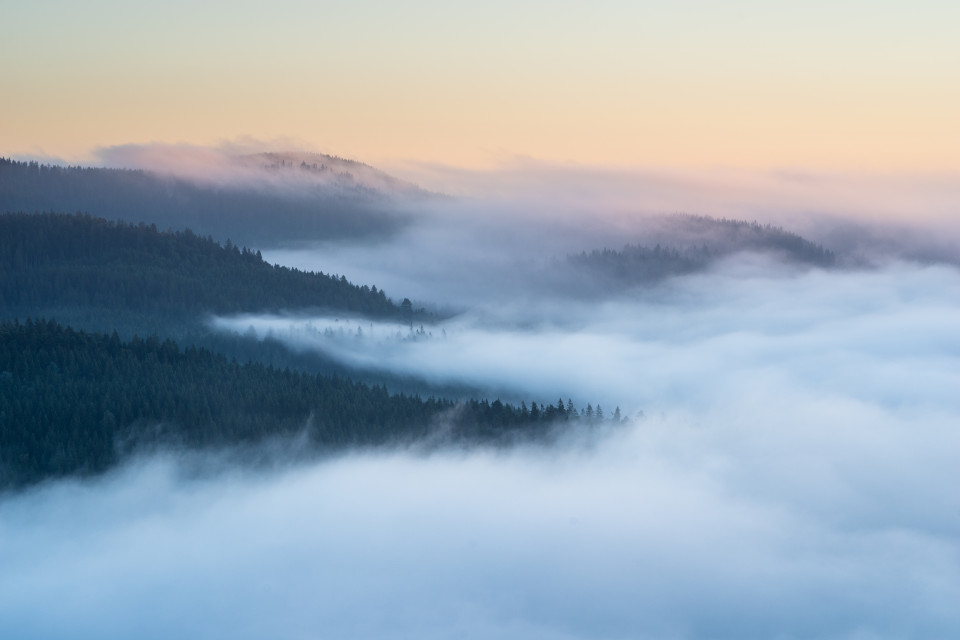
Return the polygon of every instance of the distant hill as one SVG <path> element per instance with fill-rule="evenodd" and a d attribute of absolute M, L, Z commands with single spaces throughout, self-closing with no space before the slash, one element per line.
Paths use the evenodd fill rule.
<path fill-rule="evenodd" d="M 748 252 L 767 254 L 781 261 L 824 268 L 834 266 L 836 259 L 834 253 L 796 234 L 774 226 L 738 220 L 717 219 L 701 216 L 674 216 L 660 221 L 648 234 L 650 244 L 627 244 L 621 250 L 604 249 L 568 256 L 568 263 L 613 284 L 639 284 L 655 282 L 671 276 L 688 274 L 705 269 L 718 260 L 737 253 Z"/>
<path fill-rule="evenodd" d="M 236 158 L 215 177 L 193 179 L 180 175 L 139 170 L 56 166 L 0 158 L 0 212 L 82 212 L 105 218 L 154 224 L 163 229 L 192 228 L 196 233 L 253 246 L 265 247 L 297 241 L 387 236 L 402 228 L 409 220 L 403 205 L 430 194 L 361 163 L 315 154 L 263 154 Z"/>
<path fill-rule="evenodd" d="M 396 178 L 367 164 L 354 160 L 325 154 L 298 152 L 267 152 L 233 157 L 233 162 L 239 167 L 271 172 L 278 177 L 297 179 L 306 184 L 312 183 L 337 187 L 347 192 L 364 191 L 370 194 L 416 198 L 428 198 L 437 195 L 423 189 L 416 185 Z"/>

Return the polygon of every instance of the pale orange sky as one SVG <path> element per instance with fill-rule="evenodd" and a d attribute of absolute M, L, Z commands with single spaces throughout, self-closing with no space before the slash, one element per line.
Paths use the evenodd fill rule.
<path fill-rule="evenodd" d="M 419 0 L 407 3 L 370 2 L 214 2 L 207 3 L 17 2 L 0 2 L 1 41 L 0 154 L 84 159 L 95 146 L 151 142 L 213 144 L 246 136 L 263 140 L 292 139 L 316 150 L 384 164 L 408 160 L 481 168 L 518 156 L 588 165 L 682 167 L 792 167 L 894 171 L 960 171 L 960 3 L 931 0 L 905 2 L 848 0 L 784 2 L 681 0 L 659 8 L 638 2 L 488 2 L 476 7 Z"/>

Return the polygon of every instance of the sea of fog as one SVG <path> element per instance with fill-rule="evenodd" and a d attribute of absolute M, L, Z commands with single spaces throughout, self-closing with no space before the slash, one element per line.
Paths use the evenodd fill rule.
<path fill-rule="evenodd" d="M 509 388 L 534 401 L 555 403 L 558 397 L 633 412 L 742 411 L 746 409 L 758 416 L 767 409 L 794 414 L 814 398 L 813 410 L 832 399 L 861 399 L 888 407 L 940 406 L 955 411 L 960 408 L 956 372 L 960 335 L 960 280 L 954 267 L 894 263 L 878 269 L 843 270 L 787 269 L 752 255 L 725 261 L 709 272 L 681 278 L 594 302 L 531 293 L 512 304 L 493 303 L 435 323 L 409 325 L 353 319 L 345 316 L 243 315 L 213 319 L 213 327 L 278 339 L 299 350 L 319 350 L 351 366 L 421 376 L 432 382 L 453 381 L 481 388 Z"/>
<path fill-rule="evenodd" d="M 547 638 L 960 638 L 960 464 L 960 272 L 955 267 L 893 262 L 869 268 L 826 271 L 788 268 L 749 255 L 727 261 L 708 272 L 593 300 L 538 291 L 509 302 L 493 294 L 445 321 L 414 327 L 326 316 L 244 316 L 212 319 L 220 329 L 274 336 L 297 349 L 318 349 L 350 365 L 515 391 L 530 401 L 600 403 L 608 416 L 619 404 L 629 424 L 568 433 L 555 443 L 501 449 L 377 450 L 256 472 L 222 464 L 216 472 L 198 473 L 194 455 L 168 453 L 142 458 L 101 479 L 54 482 L 0 501 L 0 631 L 15 638 Z M 384 261 L 381 274 L 403 287 L 430 272 L 399 272 Z M 436 274 L 433 284 L 454 292 L 457 281 Z M 368 254 L 367 268 L 377 272 L 380 263 Z M 481 278 L 466 283 L 479 292 Z"/>

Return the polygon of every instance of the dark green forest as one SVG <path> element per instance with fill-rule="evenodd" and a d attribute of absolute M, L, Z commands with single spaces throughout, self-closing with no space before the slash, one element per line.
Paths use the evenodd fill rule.
<path fill-rule="evenodd" d="M 544 436 L 555 423 L 574 420 L 594 425 L 605 419 L 600 409 L 575 410 L 571 401 L 543 406 L 474 400 L 455 402 L 451 400 L 389 393 L 385 387 L 357 382 L 342 377 L 316 375 L 249 362 L 242 364 L 205 349 L 180 348 L 175 342 L 154 337 L 123 341 L 116 335 L 80 332 L 48 320 L 0 324 L 0 488 L 14 488 L 60 476 L 98 474 L 118 464 L 126 454 L 144 447 L 170 446 L 203 449 L 261 443 L 266 440 L 303 435 L 300 446 L 308 453 L 323 453 L 348 447 L 385 445 L 441 437 L 446 441 L 497 444 Z M 621 420 L 618 409 L 611 419 Z"/>
<path fill-rule="evenodd" d="M 102 310 L 115 318 L 115 314 L 139 314 L 168 321 L 192 319 L 202 314 L 229 314 L 241 312 L 273 312 L 295 309 L 328 309 L 343 313 L 403 321 L 423 321 L 426 315 L 407 304 L 396 304 L 375 286 L 355 285 L 342 276 L 308 272 L 267 264 L 258 253 L 228 242 L 224 245 L 190 231 L 162 232 L 154 225 L 111 222 L 85 214 L 8 214 L 0 214 L 0 307 L 5 317 L 35 315 L 38 310 L 69 309 L 74 313 L 81 309 Z"/>
<path fill-rule="evenodd" d="M 394 233 L 408 221 L 378 193 L 358 186 L 349 191 L 316 189 L 280 191 L 253 187 L 206 185 L 140 170 L 58 166 L 0 158 L 0 212 L 21 211 L 87 212 L 95 216 L 138 224 L 142 221 L 166 229 L 192 228 L 197 234 L 262 247 L 298 241 L 384 236 Z"/>
<path fill-rule="evenodd" d="M 152 225 L 111 222 L 84 214 L 16 214 L 0 214 L 0 321 L 46 316 L 78 329 L 109 332 L 116 330 L 123 338 L 156 334 L 177 340 L 180 344 L 205 347 L 227 356 L 306 371 L 360 375 L 398 390 L 425 391 L 426 384 L 416 379 L 354 371 L 317 352 L 297 353 L 277 341 L 212 330 L 205 324 L 208 315 L 247 312 L 317 311 L 428 325 L 434 318 L 422 309 L 416 309 L 405 299 L 397 304 L 374 286 L 354 285 L 341 276 L 306 272 L 265 263 L 257 252 L 201 237 L 190 231 L 161 232 Z M 468 389 L 441 389 L 462 398 Z"/>

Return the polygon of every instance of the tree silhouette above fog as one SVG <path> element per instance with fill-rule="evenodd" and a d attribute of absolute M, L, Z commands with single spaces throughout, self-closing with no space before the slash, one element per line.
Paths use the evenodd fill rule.
<path fill-rule="evenodd" d="M 507 444 L 514 441 L 544 438 L 557 424 L 572 423 L 597 426 L 603 418 L 589 408 L 580 414 L 569 404 L 518 406 L 496 400 L 460 400 L 389 393 L 385 387 L 357 382 L 338 376 L 313 375 L 251 362 L 241 364 L 205 349 L 179 347 L 175 342 L 153 336 L 123 341 L 118 336 L 72 330 L 51 321 L 0 324 L 0 488 L 21 486 L 57 476 L 100 473 L 120 463 L 127 453 L 143 447 L 170 446 L 200 449 L 263 443 L 266 439 L 301 437 L 301 453 L 332 451 L 353 447 L 436 440 L 470 443 Z"/>
<path fill-rule="evenodd" d="M 170 319 L 192 318 L 205 314 L 225 314 L 303 309 L 322 309 L 407 322 L 425 315 L 410 306 L 398 306 L 375 286 L 352 284 L 343 276 L 297 270 L 267 263 L 259 252 L 239 247 L 228 240 L 223 246 L 208 237 L 200 237 L 191 231 L 159 232 L 155 225 L 132 225 L 79 214 L 0 214 L 0 307 L 7 318 L 18 312 L 23 317 L 54 308 L 87 308 L 120 314 L 136 311 Z"/>

